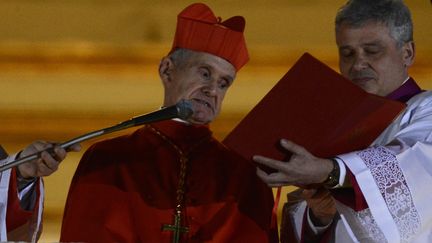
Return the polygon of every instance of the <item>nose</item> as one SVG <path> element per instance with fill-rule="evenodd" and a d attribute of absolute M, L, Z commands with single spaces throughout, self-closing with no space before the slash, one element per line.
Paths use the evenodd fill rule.
<path fill-rule="evenodd" d="M 359 71 L 364 69 L 368 67 L 368 63 L 366 58 L 361 54 L 359 54 L 354 57 L 354 58 L 352 67 L 353 71 Z"/>
<path fill-rule="evenodd" d="M 207 96 L 215 96 L 217 91 L 217 86 L 216 82 L 211 82 L 207 84 L 202 88 L 203 93 Z"/>

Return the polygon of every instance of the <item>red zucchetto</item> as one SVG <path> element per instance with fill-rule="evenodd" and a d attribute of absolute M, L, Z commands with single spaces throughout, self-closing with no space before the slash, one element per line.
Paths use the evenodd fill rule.
<path fill-rule="evenodd" d="M 233 65 L 237 71 L 249 61 L 249 57 L 243 32 L 245 27 L 245 19 L 241 16 L 234 16 L 222 22 L 220 17 L 216 17 L 212 11 L 207 5 L 200 3 L 195 3 L 185 8 L 178 16 L 177 27 L 171 52 L 178 48 L 184 48 L 196 51 L 205 52 L 218 56 L 225 59 Z"/>

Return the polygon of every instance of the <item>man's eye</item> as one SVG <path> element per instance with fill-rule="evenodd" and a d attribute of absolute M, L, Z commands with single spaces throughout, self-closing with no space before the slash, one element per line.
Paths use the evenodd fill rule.
<path fill-rule="evenodd" d="M 225 89 L 228 88 L 228 84 L 225 82 L 221 82 L 219 85 L 219 86 L 221 89 Z"/>
<path fill-rule="evenodd" d="M 342 57 L 349 57 L 353 55 L 353 51 L 349 50 L 342 50 L 339 52 Z"/>
<path fill-rule="evenodd" d="M 200 74 L 203 78 L 208 79 L 210 76 L 210 72 L 206 69 L 200 69 Z"/>
<path fill-rule="evenodd" d="M 369 49 L 365 50 L 366 53 L 372 55 L 373 55 L 377 54 L 381 51 L 377 49 Z"/>
<path fill-rule="evenodd" d="M 230 86 L 230 82 L 224 79 L 219 82 L 219 87 L 222 89 L 226 89 Z"/>

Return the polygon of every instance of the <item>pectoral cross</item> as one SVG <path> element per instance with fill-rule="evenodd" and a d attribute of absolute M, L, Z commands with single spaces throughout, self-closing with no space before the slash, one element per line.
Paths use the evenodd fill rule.
<path fill-rule="evenodd" d="M 181 226 L 181 211 L 179 210 L 177 210 L 175 215 L 174 216 L 174 223 L 173 225 L 165 224 L 162 227 L 162 231 L 173 231 L 173 234 L 172 243 L 179 243 L 181 233 L 185 233 L 189 231 L 189 228 L 186 226 Z"/>

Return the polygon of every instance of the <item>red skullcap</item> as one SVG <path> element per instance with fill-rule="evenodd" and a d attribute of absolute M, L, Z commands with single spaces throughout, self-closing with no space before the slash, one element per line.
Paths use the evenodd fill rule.
<path fill-rule="evenodd" d="M 241 16 L 234 16 L 222 22 L 220 18 L 215 17 L 211 9 L 203 3 L 196 3 L 187 7 L 178 15 L 177 28 L 171 52 L 178 48 L 184 48 L 196 51 L 205 52 L 218 56 L 225 59 L 233 65 L 237 71 L 249 61 L 249 57 L 243 33 L 245 25 L 245 19 Z"/>

